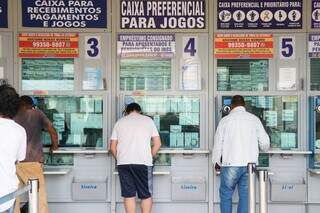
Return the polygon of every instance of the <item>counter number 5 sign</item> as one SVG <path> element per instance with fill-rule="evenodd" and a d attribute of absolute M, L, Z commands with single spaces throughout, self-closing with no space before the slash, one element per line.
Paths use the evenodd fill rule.
<path fill-rule="evenodd" d="M 280 37 L 279 42 L 279 53 L 280 59 L 295 59 L 295 37 L 293 36 L 288 36 L 284 37 Z"/>
<path fill-rule="evenodd" d="M 100 36 L 86 36 L 85 39 L 85 58 L 88 59 L 100 59 L 101 51 L 101 43 L 100 45 L 101 40 Z"/>

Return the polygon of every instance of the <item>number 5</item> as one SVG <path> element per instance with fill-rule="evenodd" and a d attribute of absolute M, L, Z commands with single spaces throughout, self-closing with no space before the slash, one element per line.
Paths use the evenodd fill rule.
<path fill-rule="evenodd" d="M 285 38 L 281 38 L 281 43 L 280 58 L 285 59 L 294 59 L 295 57 L 294 47 L 295 45 L 294 37 L 283 37 Z"/>

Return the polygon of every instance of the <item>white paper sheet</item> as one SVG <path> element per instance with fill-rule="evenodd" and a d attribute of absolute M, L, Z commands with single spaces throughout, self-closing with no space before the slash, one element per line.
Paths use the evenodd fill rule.
<path fill-rule="evenodd" d="M 281 90 L 296 90 L 297 88 L 297 87 L 296 68 L 290 67 L 282 67 L 284 68 L 279 68 L 279 72 L 278 89 Z"/>

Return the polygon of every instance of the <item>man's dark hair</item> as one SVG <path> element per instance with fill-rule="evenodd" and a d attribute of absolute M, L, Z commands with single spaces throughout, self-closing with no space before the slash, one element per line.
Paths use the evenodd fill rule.
<path fill-rule="evenodd" d="M 5 84 L 0 86 L 0 116 L 5 117 L 12 118 L 17 114 L 19 107 L 19 96 L 16 91 L 13 87 L 7 84 Z"/>
<path fill-rule="evenodd" d="M 141 113 L 141 108 L 139 104 L 135 103 L 131 103 L 127 105 L 125 111 L 126 114 L 130 114 L 131 112 L 135 111 L 139 113 Z"/>
<path fill-rule="evenodd" d="M 235 107 L 236 106 L 245 106 L 245 104 L 244 97 L 240 95 L 237 95 L 233 96 L 231 101 L 231 105 Z"/>
<path fill-rule="evenodd" d="M 20 97 L 20 105 L 31 106 L 31 107 L 35 105 L 34 104 L 33 100 L 30 96 L 24 95 Z"/>

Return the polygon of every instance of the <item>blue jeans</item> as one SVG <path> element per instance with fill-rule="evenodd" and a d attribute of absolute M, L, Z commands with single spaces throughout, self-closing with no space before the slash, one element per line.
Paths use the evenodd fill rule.
<path fill-rule="evenodd" d="M 232 196 L 235 189 L 238 184 L 239 202 L 237 212 L 238 213 L 248 213 L 248 176 L 247 167 L 245 166 L 243 167 L 222 167 L 221 170 L 221 176 L 220 191 L 219 189 L 220 195 L 220 202 L 221 200 L 220 207 L 221 213 L 232 213 Z"/>

